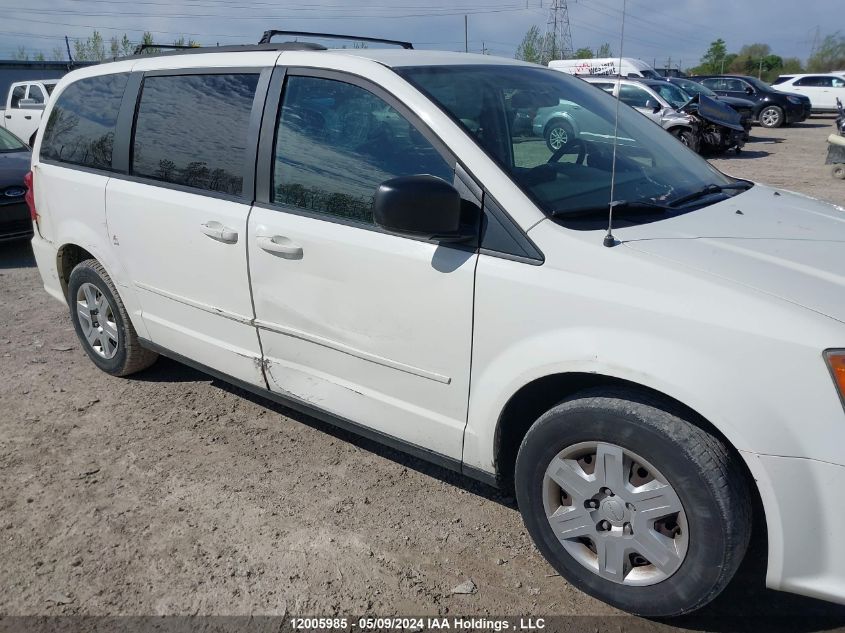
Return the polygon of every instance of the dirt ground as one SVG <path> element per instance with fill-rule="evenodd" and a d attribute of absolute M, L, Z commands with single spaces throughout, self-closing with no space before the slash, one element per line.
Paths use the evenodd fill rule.
<path fill-rule="evenodd" d="M 150 615 L 155 614 L 388 614 L 611 615 L 617 612 L 573 588 L 556 575 L 531 544 L 513 500 L 485 486 L 284 409 L 164 358 L 154 368 L 128 379 L 112 378 L 94 368 L 78 344 L 64 307 L 44 293 L 27 242 L 0 245 L 0 535 L 0 614 Z M 744 153 L 713 160 L 721 170 L 841 203 L 845 202 L 845 181 L 834 180 L 823 163 L 833 119 L 815 118 L 793 128 L 755 131 Z M 763 589 L 758 555 L 751 557 L 727 592 L 706 613 L 672 623 L 685 628 L 731 629 L 737 615 L 795 616 L 807 631 L 845 624 L 845 608 Z M 478 588 L 474 594 L 452 594 L 452 589 L 468 579 Z"/>

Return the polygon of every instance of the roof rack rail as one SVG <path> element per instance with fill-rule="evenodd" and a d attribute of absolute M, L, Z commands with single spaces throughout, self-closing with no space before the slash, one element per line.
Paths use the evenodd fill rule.
<path fill-rule="evenodd" d="M 179 45 L 175 44 L 171 45 L 163 44 L 145 44 L 147 43 L 137 45 L 133 52 L 134 55 L 141 55 L 145 50 L 156 49 L 160 49 L 175 50 L 197 48 L 196 46 L 186 45 Z"/>
<path fill-rule="evenodd" d="M 404 49 L 413 49 L 413 44 L 409 42 L 379 38 L 360 36 L 312 32 L 280 30 L 267 30 L 263 34 L 258 44 L 266 44 L 270 43 L 273 37 L 277 35 L 297 36 L 312 37 L 328 39 L 338 39 L 367 42 L 388 44 L 402 47 Z"/>
<path fill-rule="evenodd" d="M 131 55 L 122 57 L 115 57 L 114 60 L 121 60 L 175 55 L 213 53 L 271 51 L 291 51 L 326 50 L 326 47 L 315 43 L 305 42 L 286 42 L 284 43 L 258 44 L 243 44 L 216 46 L 208 46 L 196 47 L 180 45 L 139 45 Z M 142 51 L 152 49 L 168 49 L 145 54 Z"/>

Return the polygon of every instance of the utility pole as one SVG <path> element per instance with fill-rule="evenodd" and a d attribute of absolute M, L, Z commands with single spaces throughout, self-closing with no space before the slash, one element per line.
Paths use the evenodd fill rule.
<path fill-rule="evenodd" d="M 468 16 L 466 13 L 464 17 L 465 29 L 465 52 L 468 52 Z"/>

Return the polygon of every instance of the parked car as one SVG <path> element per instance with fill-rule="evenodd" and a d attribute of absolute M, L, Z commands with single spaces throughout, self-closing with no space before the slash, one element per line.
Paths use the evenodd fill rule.
<path fill-rule="evenodd" d="M 803 95 L 793 94 L 787 94 L 774 89 L 766 83 L 756 78 L 747 76 L 725 76 L 699 76 L 689 77 L 694 81 L 699 82 L 719 95 L 747 99 L 755 103 L 754 119 L 762 126 L 768 128 L 777 128 L 783 125 L 789 125 L 806 120 L 811 114 L 811 103 L 809 98 Z"/>
<path fill-rule="evenodd" d="M 725 588 L 745 555 L 754 520 L 768 532 L 768 587 L 845 603 L 845 505 L 834 502 L 845 485 L 845 321 L 842 209 L 811 198 L 726 176 L 639 114 L 573 76 L 510 59 L 435 51 L 360 49 L 327 50 L 302 43 L 263 44 L 128 59 L 72 72 L 57 85 L 36 138 L 32 171 L 33 250 L 46 292 L 65 304 L 81 345 L 95 366 L 118 377 L 145 369 L 162 353 L 255 393 L 515 493 L 528 531 L 545 557 L 566 580 L 618 608 L 649 616 L 675 616 L 702 607 Z M 515 139 L 508 124 L 515 107 L 531 111 L 559 105 L 564 98 L 602 123 L 588 132 L 605 143 L 570 143 L 553 152 L 541 139 Z"/>
<path fill-rule="evenodd" d="M 622 58 L 620 63 L 620 58 L 609 58 L 577 59 L 553 60 L 548 63 L 549 68 L 570 74 L 585 76 L 589 75 L 638 76 L 660 79 L 660 75 L 652 67 L 642 60 L 633 58 Z"/>
<path fill-rule="evenodd" d="M 26 188 L 24 182 L 26 174 L 30 171 L 31 152 L 24 142 L 5 129 L 0 128 L 0 241 L 22 238 L 32 236 L 32 220 L 25 201 Z"/>
<path fill-rule="evenodd" d="M 58 80 L 44 79 L 43 80 L 18 82 L 12 84 L 7 95 L 5 110 L 0 110 L 0 127 L 5 128 L 16 136 L 32 144 L 45 105 Z"/>
<path fill-rule="evenodd" d="M 689 101 L 689 95 L 662 79 L 647 79 L 641 80 L 588 76 L 582 76 L 583 80 L 614 96 L 618 96 L 621 102 L 635 109 L 665 129 L 694 151 L 698 150 L 700 142 L 696 123 L 692 115 L 682 112 L 677 109 Z"/>
<path fill-rule="evenodd" d="M 809 98 L 812 104 L 812 112 L 828 113 L 837 111 L 836 100 L 839 99 L 845 102 L 845 77 L 834 73 L 820 74 L 813 74 L 782 75 L 772 84 L 774 89 L 784 92 L 803 95 Z"/>
<path fill-rule="evenodd" d="M 742 118 L 744 126 L 750 131 L 752 121 L 755 116 L 755 103 L 747 98 L 742 98 L 720 95 L 704 85 L 687 77 L 680 77 L 670 76 L 665 79 L 683 90 L 683 91 L 691 96 L 698 95 L 704 95 L 717 100 L 730 106 L 739 113 Z"/>

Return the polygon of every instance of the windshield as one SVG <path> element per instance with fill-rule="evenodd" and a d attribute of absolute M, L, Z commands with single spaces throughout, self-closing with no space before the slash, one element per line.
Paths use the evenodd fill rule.
<path fill-rule="evenodd" d="M 640 72 L 643 77 L 655 79 L 664 79 L 661 75 L 655 71 L 651 69 L 640 69 L 639 73 Z"/>
<path fill-rule="evenodd" d="M 0 128 L 0 152 L 18 151 L 27 149 L 26 145 L 18 138 L 3 128 Z"/>
<path fill-rule="evenodd" d="M 707 87 L 694 81 L 688 80 L 673 80 L 672 83 L 680 87 L 685 92 L 690 95 L 701 94 L 708 96 L 715 97 L 716 93 Z"/>
<path fill-rule="evenodd" d="M 557 71 L 525 66 L 468 65 L 397 68 L 397 72 L 423 91 L 466 130 L 474 139 L 547 214 L 563 217 L 580 215 L 587 209 L 606 209 L 610 201 L 610 192 L 616 104 L 614 97 L 584 81 Z M 614 199 L 632 202 L 672 203 L 710 185 L 727 186 L 730 180 L 652 121 L 632 108 L 621 105 L 619 112 L 616 173 Z"/>
<path fill-rule="evenodd" d="M 689 102 L 691 98 L 686 92 L 677 86 L 665 81 L 658 85 L 654 84 L 651 84 L 652 89 L 656 90 L 660 95 L 664 99 L 674 107 L 678 108 Z"/>

